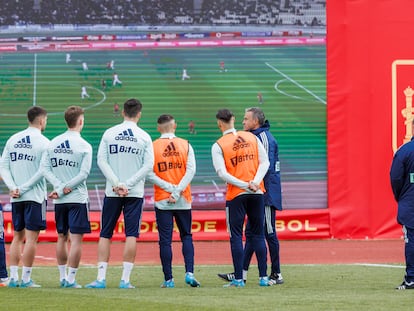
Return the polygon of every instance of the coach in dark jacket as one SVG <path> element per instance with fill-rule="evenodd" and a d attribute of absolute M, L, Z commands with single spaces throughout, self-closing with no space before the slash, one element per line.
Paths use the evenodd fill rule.
<path fill-rule="evenodd" d="M 263 180 L 266 192 L 264 196 L 265 206 L 265 236 L 269 250 L 271 261 L 271 273 L 269 277 L 269 285 L 280 284 L 284 282 L 280 269 L 279 244 L 275 227 L 276 217 L 276 210 L 282 210 L 281 178 L 280 177 L 280 166 L 277 141 L 270 132 L 270 125 L 261 109 L 256 107 L 246 109 L 243 121 L 243 126 L 244 130 L 249 131 L 256 135 L 262 143 L 267 152 L 270 164 L 269 168 Z M 245 231 L 246 237 L 246 241 L 244 250 L 243 273 L 243 279 L 247 281 L 247 273 L 254 250 L 250 236 L 249 222 L 247 222 Z M 217 274 L 221 278 L 227 281 L 231 281 L 234 277 L 234 273 Z"/>
<path fill-rule="evenodd" d="M 278 146 L 276 139 L 270 132 L 270 125 L 263 112 L 260 108 L 254 107 L 246 109 L 243 124 L 244 130 L 250 131 L 258 137 L 267 151 L 270 164 L 269 168 L 264 178 L 265 191 L 265 235 L 271 259 L 271 272 L 269 279 L 272 285 L 284 283 L 280 268 L 280 263 L 279 250 L 280 248 L 275 226 L 276 218 L 276 210 L 282 210 L 281 180 L 280 175 L 280 166 Z M 247 272 L 253 253 L 253 248 L 248 238 L 248 227 L 246 230 L 246 242 L 244 256 L 244 268 Z"/>
<path fill-rule="evenodd" d="M 406 272 L 403 282 L 397 289 L 414 289 L 414 137 L 413 139 L 399 148 L 395 154 L 391 165 L 390 176 L 391 185 L 395 199 L 398 203 L 398 208 L 397 219 L 398 223 L 402 225 L 402 229 L 404 234 L 405 244 Z"/>
<path fill-rule="evenodd" d="M 279 157 L 278 144 L 275 138 L 270 132 L 270 125 L 268 121 L 269 120 L 265 120 L 263 125 L 258 128 L 250 131 L 258 137 L 264 146 L 268 153 L 269 160 L 270 164 L 268 171 L 264 178 L 264 183 L 266 191 L 265 196 L 265 205 L 273 208 L 278 210 L 282 210 L 281 180 L 280 173 L 280 164 Z"/>

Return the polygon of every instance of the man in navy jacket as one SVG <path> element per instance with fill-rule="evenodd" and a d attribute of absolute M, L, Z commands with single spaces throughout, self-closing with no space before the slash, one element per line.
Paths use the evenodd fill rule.
<path fill-rule="evenodd" d="M 278 143 L 274 137 L 270 132 L 270 125 L 262 110 L 257 107 L 245 109 L 245 115 L 243 121 L 243 126 L 244 130 L 249 131 L 256 135 L 262 143 L 267 152 L 270 164 L 269 168 L 263 180 L 266 191 L 264 195 L 265 205 L 265 235 L 271 259 L 271 273 L 269 277 L 269 285 L 280 284 L 284 283 L 280 268 L 279 245 L 279 241 L 277 235 L 275 226 L 276 218 L 276 210 L 282 210 L 282 200 L 279 156 L 278 147 Z M 249 237 L 249 223 L 246 224 L 246 242 L 244 250 L 243 275 L 243 279 L 247 280 L 247 273 L 254 250 Z M 225 274 L 218 274 L 219 277 L 230 282 L 234 277 L 234 273 L 227 273 Z"/>
<path fill-rule="evenodd" d="M 395 154 L 391 165 L 390 176 L 391 185 L 395 199 L 398 203 L 398 208 L 397 219 L 398 223 L 402 225 L 402 229 L 404 234 L 405 246 L 406 270 L 404 279 L 401 285 L 395 288 L 401 290 L 410 289 L 414 289 L 414 137 L 411 141 L 400 147 Z"/>

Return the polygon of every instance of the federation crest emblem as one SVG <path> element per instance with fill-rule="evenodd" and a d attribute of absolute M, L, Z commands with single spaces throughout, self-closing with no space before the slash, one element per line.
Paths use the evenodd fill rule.
<path fill-rule="evenodd" d="M 394 152 L 403 144 L 411 140 L 413 131 L 414 109 L 413 105 L 414 87 L 414 60 L 395 60 L 392 64 L 392 147 Z"/>

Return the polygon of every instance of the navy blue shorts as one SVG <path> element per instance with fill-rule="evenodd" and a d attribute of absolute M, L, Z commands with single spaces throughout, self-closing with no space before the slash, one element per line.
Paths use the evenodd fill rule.
<path fill-rule="evenodd" d="M 263 195 L 259 194 L 242 194 L 229 201 L 226 201 L 227 224 L 231 237 L 236 237 L 242 239 L 246 214 L 249 225 L 249 232 L 254 235 L 264 237 L 264 208 L 265 210 Z"/>
<path fill-rule="evenodd" d="M 55 204 L 55 219 L 57 232 L 60 234 L 67 234 L 69 229 L 72 234 L 79 234 L 90 233 L 91 229 L 89 217 L 89 208 L 88 204 L 83 203 L 63 203 L 61 204 Z"/>
<path fill-rule="evenodd" d="M 124 220 L 125 237 L 139 237 L 140 227 L 141 227 L 143 204 L 143 198 L 129 197 L 105 197 L 104 199 L 101 217 L 101 226 L 100 237 L 111 239 L 115 228 L 122 211 L 123 212 Z"/>
<path fill-rule="evenodd" d="M 18 232 L 26 229 L 34 231 L 38 231 L 46 229 L 46 208 L 47 202 L 39 203 L 32 201 L 24 201 L 20 202 L 12 202 L 12 222 L 14 227 L 14 231 Z"/>

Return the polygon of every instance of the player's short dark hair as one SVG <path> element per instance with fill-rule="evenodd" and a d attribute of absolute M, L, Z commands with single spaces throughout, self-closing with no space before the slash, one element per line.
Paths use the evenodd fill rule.
<path fill-rule="evenodd" d="M 264 125 L 266 119 L 264 113 L 261 108 L 257 107 L 246 108 L 245 112 L 252 112 L 253 116 L 253 118 L 257 119 L 260 126 Z"/>
<path fill-rule="evenodd" d="M 130 99 L 128 99 L 124 104 L 124 112 L 125 116 L 130 117 L 128 118 L 133 118 L 137 116 L 140 111 L 141 113 L 142 108 L 142 104 L 139 100 L 132 98 Z"/>
<path fill-rule="evenodd" d="M 168 114 L 163 114 L 161 115 L 160 115 L 157 121 L 157 123 L 161 125 L 162 124 L 168 123 L 169 122 L 175 119 L 174 118 L 172 115 Z"/>
<path fill-rule="evenodd" d="M 229 123 L 234 115 L 229 109 L 219 109 L 216 115 L 216 119 L 220 120 L 226 123 Z"/>
<path fill-rule="evenodd" d="M 30 108 L 29 108 L 27 112 L 27 117 L 29 122 L 32 123 L 39 117 L 41 116 L 45 116 L 47 115 L 47 111 L 43 108 L 39 106 L 34 106 Z"/>
<path fill-rule="evenodd" d="M 84 110 L 82 107 L 78 106 L 71 106 L 66 109 L 64 117 L 67 124 L 68 128 L 74 128 L 76 125 L 78 120 L 81 115 L 84 115 Z"/>

